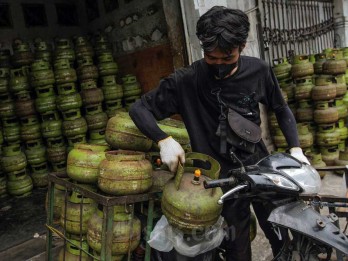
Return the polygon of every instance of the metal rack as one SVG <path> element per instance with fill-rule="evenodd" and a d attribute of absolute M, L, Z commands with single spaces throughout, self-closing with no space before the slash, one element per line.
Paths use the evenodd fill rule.
<path fill-rule="evenodd" d="M 146 241 L 148 240 L 153 227 L 153 222 L 154 202 L 159 191 L 151 191 L 145 194 L 139 194 L 123 196 L 105 196 L 86 189 L 80 185 L 58 177 L 55 173 L 48 174 L 48 191 L 47 224 L 46 255 L 46 260 L 53 261 L 52 252 L 52 239 L 53 233 L 51 228 L 53 224 L 54 200 L 54 185 L 57 184 L 62 186 L 66 189 L 65 198 L 65 203 L 66 203 L 68 191 L 78 190 L 82 197 L 87 197 L 93 200 L 97 203 L 103 205 L 103 212 L 102 241 L 102 246 L 100 258 L 101 261 L 111 260 L 112 239 L 113 235 L 112 229 L 113 225 L 114 207 L 115 205 L 126 204 L 124 205 L 133 204 L 139 202 L 148 202 L 148 210 L 146 234 Z M 150 261 L 151 250 L 150 246 L 146 243 L 145 256 L 145 261 Z M 131 216 L 134 217 L 134 207 L 131 207 Z M 128 255 L 128 261 L 130 260 L 131 254 L 129 248 Z"/>

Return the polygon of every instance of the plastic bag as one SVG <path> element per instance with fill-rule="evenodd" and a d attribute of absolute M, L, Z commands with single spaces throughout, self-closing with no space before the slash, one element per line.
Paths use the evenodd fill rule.
<path fill-rule="evenodd" d="M 169 239 L 167 235 L 167 234 L 171 234 L 171 227 L 168 222 L 164 215 L 163 214 L 160 220 L 159 220 L 150 235 L 150 239 L 148 240 L 148 244 L 153 248 L 159 251 L 166 252 L 168 252 L 173 249 L 173 245 L 172 243 Z"/>
<path fill-rule="evenodd" d="M 208 228 L 204 233 L 191 235 L 189 237 L 184 235 L 181 231 L 177 229 L 172 227 L 168 222 L 165 216 L 162 216 L 160 220 L 157 223 L 150 235 L 150 239 L 148 242 L 151 247 L 159 251 L 168 252 L 174 248 L 179 254 L 189 257 L 193 257 L 211 250 L 219 246 L 221 243 L 225 235 L 224 231 L 222 227 L 224 219 L 220 216 L 217 222 L 213 226 Z"/>

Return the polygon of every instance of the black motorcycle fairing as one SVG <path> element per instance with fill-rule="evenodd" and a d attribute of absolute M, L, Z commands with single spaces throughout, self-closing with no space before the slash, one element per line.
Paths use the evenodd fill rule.
<path fill-rule="evenodd" d="M 260 160 L 257 164 L 258 166 L 274 170 L 274 171 L 278 171 L 279 168 L 284 168 L 288 167 L 297 168 L 301 168 L 302 164 L 302 163 L 293 157 L 289 154 L 285 153 L 275 153 L 277 154 L 272 154 Z"/>
<path fill-rule="evenodd" d="M 290 196 L 291 195 L 299 195 L 299 193 L 303 190 L 298 186 L 299 190 L 292 190 L 288 188 L 279 186 L 277 185 L 273 182 L 267 177 L 261 173 L 260 174 L 254 175 L 248 175 L 251 182 L 250 184 L 252 191 L 259 193 L 268 192 L 273 192 Z M 295 182 L 293 182 L 297 185 L 299 185 Z"/>
<path fill-rule="evenodd" d="M 317 212 L 310 206 L 306 204 L 302 201 L 297 201 L 279 207 L 273 210 L 269 216 L 268 221 L 276 225 L 290 229 L 303 234 L 317 241 L 337 249 L 347 255 L 348 255 L 348 237 L 343 234 L 330 220 L 329 218 L 324 216 Z M 323 225 L 319 226 L 317 222 L 322 222 Z"/>

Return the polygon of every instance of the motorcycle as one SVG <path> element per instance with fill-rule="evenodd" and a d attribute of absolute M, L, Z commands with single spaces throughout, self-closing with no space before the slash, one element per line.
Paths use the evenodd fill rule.
<path fill-rule="evenodd" d="M 331 260 L 334 249 L 339 260 L 343 260 L 344 256 L 348 257 L 348 237 L 334 224 L 337 219 L 336 215 L 332 213 L 327 216 L 322 215 L 309 204 L 301 199 L 301 195 L 311 194 L 315 194 L 319 192 L 321 182 L 318 172 L 311 166 L 301 162 L 288 154 L 284 153 L 278 153 L 267 156 L 254 165 L 248 166 L 244 166 L 235 155 L 231 155 L 242 164 L 240 168 L 231 170 L 229 178 L 208 181 L 204 181 L 205 190 L 217 187 L 232 188 L 221 196 L 217 203 L 222 205 L 227 199 L 249 197 L 270 201 L 276 206 L 269 216 L 268 220 L 272 225 L 279 238 L 283 238 L 283 245 L 281 251 L 275 256 L 273 260 L 282 261 L 298 261 Z M 223 249 L 219 248 L 219 256 L 223 259 Z"/>

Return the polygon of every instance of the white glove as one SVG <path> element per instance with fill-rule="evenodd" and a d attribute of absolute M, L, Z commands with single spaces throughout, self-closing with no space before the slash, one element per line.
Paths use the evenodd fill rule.
<path fill-rule="evenodd" d="M 299 147 L 294 147 L 290 149 L 290 155 L 302 162 L 304 163 L 308 163 L 306 164 L 311 165 L 307 158 L 303 153 L 302 149 Z"/>
<path fill-rule="evenodd" d="M 185 162 L 185 153 L 181 145 L 170 136 L 160 141 L 159 140 L 158 145 L 160 149 L 160 156 L 163 163 L 167 165 L 171 172 L 176 172 L 178 166 L 179 160 L 183 165 Z"/>

